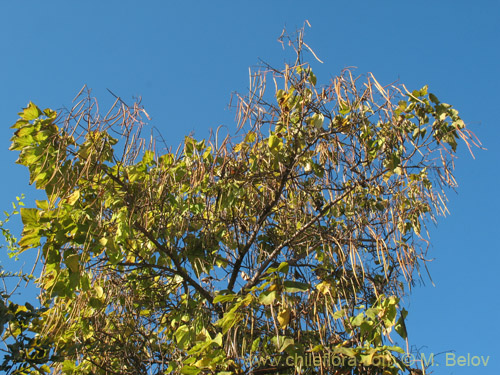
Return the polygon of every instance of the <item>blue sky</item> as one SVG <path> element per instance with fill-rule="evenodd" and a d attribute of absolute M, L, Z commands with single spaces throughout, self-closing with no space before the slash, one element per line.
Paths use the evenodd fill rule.
<path fill-rule="evenodd" d="M 381 1 L 377 2 L 301 1 L 117 1 L 3 1 L 0 6 L 0 106 L 2 117 L 0 141 L 1 209 L 8 209 L 15 196 L 25 192 L 28 206 L 39 196 L 27 183 L 27 170 L 14 164 L 17 154 L 8 151 L 12 124 L 17 120 L 17 112 L 31 100 L 42 107 L 58 108 L 69 105 L 75 95 L 85 83 L 103 103 L 111 100 L 107 87 L 129 102 L 138 95 L 168 143 L 176 146 L 192 130 L 198 138 L 207 137 L 210 129 L 222 125 L 234 130 L 234 113 L 227 108 L 232 91 L 245 92 L 248 86 L 248 68 L 257 65 L 260 59 L 279 67 L 284 63 L 284 52 L 276 40 L 285 25 L 290 32 L 302 26 L 307 18 L 313 27 L 306 31 L 306 41 L 325 63 L 312 65 L 320 83 L 325 83 L 345 67 L 356 66 L 358 73 L 372 72 L 379 82 L 387 84 L 397 80 L 412 90 L 429 83 L 430 91 L 459 110 L 463 119 L 482 141 L 487 151 L 477 150 L 475 161 L 462 146 L 456 165 L 459 193 L 449 192 L 450 216 L 431 227 L 432 245 L 429 258 L 436 258 L 429 266 L 435 287 L 425 278 L 426 285 L 416 287 L 407 303 L 410 312 L 408 324 L 411 344 L 427 354 L 454 350 L 456 355 L 491 356 L 486 367 L 446 366 L 446 354 L 435 357 L 439 367 L 433 367 L 434 374 L 498 374 L 500 370 L 499 326 L 496 322 L 500 284 L 497 274 L 500 261 L 497 233 L 500 225 L 498 192 L 500 155 L 498 144 L 500 133 L 497 115 L 500 98 L 500 3 L 496 1 Z M 33 259 L 29 256 L 22 259 L 28 270 Z M 5 254 L 0 253 L 1 263 L 7 262 Z"/>

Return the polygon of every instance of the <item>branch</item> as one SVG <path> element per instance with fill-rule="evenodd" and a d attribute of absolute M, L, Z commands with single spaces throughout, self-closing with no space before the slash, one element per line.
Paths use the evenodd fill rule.
<path fill-rule="evenodd" d="M 176 268 L 175 272 L 179 274 L 186 282 L 192 286 L 204 297 L 213 305 L 213 298 L 211 294 L 193 279 L 189 275 L 182 267 L 178 259 L 164 246 L 157 241 L 151 234 L 151 233 L 139 224 L 135 222 L 134 226 L 150 240 L 159 250 L 163 252 L 170 257 Z"/>
<path fill-rule="evenodd" d="M 242 263 L 251 246 L 257 237 L 261 229 L 263 223 L 271 212 L 274 206 L 278 203 L 281 196 L 287 180 L 292 170 L 295 159 L 292 159 L 291 166 L 287 167 L 280 182 L 280 186 L 273 201 L 266 206 L 263 211 L 257 223 L 256 227 L 244 248 L 239 253 L 239 257 L 235 260 L 233 271 L 230 280 L 228 284 L 228 289 L 232 291 L 238 274 Z"/>
<path fill-rule="evenodd" d="M 324 206 L 320 213 L 312 219 L 306 224 L 294 233 L 290 238 L 274 249 L 267 259 L 262 263 L 258 270 L 250 280 L 246 283 L 242 289 L 243 290 L 251 288 L 257 284 L 262 273 L 266 270 L 269 265 L 277 255 L 283 248 L 287 246 L 296 238 L 300 235 L 307 229 L 323 217 L 325 214 L 331 207 L 344 198 L 351 192 L 355 189 L 356 186 L 353 186 L 347 190 L 333 201 Z"/>
<path fill-rule="evenodd" d="M 155 245 L 158 250 L 163 252 L 171 259 L 174 264 L 176 268 L 175 272 L 180 276 L 190 285 L 196 289 L 203 297 L 213 305 L 213 296 L 205 289 L 193 279 L 189 275 L 182 267 L 179 261 L 174 255 L 171 251 L 161 244 L 158 241 L 149 231 L 136 222 L 133 226 L 140 231 L 143 235 Z M 131 205 L 129 192 L 127 187 L 124 182 L 117 177 L 111 174 L 112 173 L 107 173 L 108 176 L 125 190 L 126 196 L 125 202 L 127 206 Z"/>

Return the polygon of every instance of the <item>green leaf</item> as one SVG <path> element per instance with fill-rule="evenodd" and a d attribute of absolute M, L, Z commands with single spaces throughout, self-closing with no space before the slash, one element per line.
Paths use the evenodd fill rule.
<path fill-rule="evenodd" d="M 264 305 L 269 305 L 273 303 L 275 301 L 276 297 L 276 291 L 265 291 L 267 292 L 262 292 L 259 296 L 259 302 Z"/>
<path fill-rule="evenodd" d="M 359 326 L 365 321 L 365 317 L 363 312 L 360 312 L 353 320 L 352 318 L 351 324 L 355 326 Z"/>
<path fill-rule="evenodd" d="M 41 210 L 47 210 L 49 209 L 49 205 L 47 200 L 35 200 L 36 206 Z"/>
<path fill-rule="evenodd" d="M 211 341 L 216 344 L 220 347 L 222 347 L 223 341 L 222 342 L 223 336 L 220 332 L 216 335 L 216 337 Z"/>
<path fill-rule="evenodd" d="M 401 314 L 397 322 L 396 323 L 395 328 L 394 326 L 396 332 L 404 339 L 408 338 L 407 337 L 407 332 L 405 323 L 405 319 L 408 313 L 404 308 L 401 310 Z"/>
<path fill-rule="evenodd" d="M 220 294 L 214 298 L 213 303 L 224 302 L 229 302 L 234 300 L 237 296 L 236 294 L 228 294 L 224 295 Z"/>
<path fill-rule="evenodd" d="M 332 316 L 333 319 L 339 319 L 344 317 L 345 315 L 346 317 L 346 311 L 343 309 L 336 311 Z"/>
<path fill-rule="evenodd" d="M 29 102 L 28 106 L 20 113 L 18 114 L 20 115 L 22 119 L 29 121 L 36 119 L 42 115 L 41 111 L 36 105 L 31 102 Z"/>
<path fill-rule="evenodd" d="M 304 292 L 310 289 L 310 285 L 306 283 L 299 282 L 293 281 L 285 281 L 284 284 L 285 291 L 290 293 L 303 292 Z"/>
<path fill-rule="evenodd" d="M 342 102 L 339 108 L 339 113 L 343 115 L 346 115 L 351 112 L 351 109 L 347 102 Z"/>
<path fill-rule="evenodd" d="M 341 347 L 336 347 L 332 349 L 334 353 L 341 354 L 345 355 L 349 357 L 354 357 L 356 356 L 356 352 L 355 350 L 351 348 Z"/>
<path fill-rule="evenodd" d="M 316 77 L 312 71 L 312 69 L 309 74 L 309 79 L 313 86 L 315 86 L 317 82 L 317 78 Z"/>
<path fill-rule="evenodd" d="M 324 115 L 320 113 L 315 113 L 308 121 L 313 127 L 317 129 L 321 129 L 323 127 L 324 119 Z"/>
<path fill-rule="evenodd" d="M 17 131 L 15 132 L 15 136 L 19 137 L 23 137 L 31 135 L 36 131 L 36 126 L 31 125 L 27 125 L 25 126 L 24 126 Z"/>
<path fill-rule="evenodd" d="M 294 341 L 293 338 L 285 337 L 286 338 L 281 338 L 281 340 L 280 340 L 282 343 L 281 347 L 279 348 L 279 352 L 282 352 L 286 350 L 289 346 L 294 345 Z"/>
<path fill-rule="evenodd" d="M 217 323 L 222 329 L 224 334 L 232 327 L 241 320 L 241 319 L 240 315 L 236 313 L 234 307 L 233 309 L 226 313 L 225 313 L 223 317 L 217 321 Z"/>
<path fill-rule="evenodd" d="M 196 367 L 192 366 L 183 366 L 181 370 L 181 374 L 190 375 L 196 375 L 202 371 L 202 370 Z"/>
<path fill-rule="evenodd" d="M 86 291 L 90 290 L 91 287 L 90 280 L 89 276 L 87 274 L 83 274 L 80 278 L 80 283 L 82 291 L 86 292 Z"/>
<path fill-rule="evenodd" d="M 43 111 L 45 115 L 46 116 L 49 118 L 54 119 L 57 117 L 57 112 L 50 109 L 51 108 L 47 108 Z"/>
<path fill-rule="evenodd" d="M 18 244 L 23 250 L 23 251 L 30 248 L 34 248 L 40 245 L 41 236 L 38 231 L 33 231 L 27 232 L 23 231 L 23 235 L 21 239 Z"/>
<path fill-rule="evenodd" d="M 365 311 L 366 316 L 371 319 L 375 319 L 375 317 L 379 314 L 381 309 L 379 308 L 370 308 Z"/>
<path fill-rule="evenodd" d="M 258 338 L 257 338 L 252 342 L 251 351 L 253 352 L 258 351 L 256 350 L 260 347 L 259 346 L 261 340 L 259 336 Z"/>
<path fill-rule="evenodd" d="M 278 267 L 271 267 L 267 269 L 266 273 L 269 274 L 273 273 L 274 272 L 279 272 L 285 274 L 287 274 L 289 269 L 289 266 L 287 262 L 281 262 Z"/>
<path fill-rule="evenodd" d="M 438 99 L 434 94 L 430 93 L 429 96 L 429 98 L 433 103 L 438 104 L 439 104 L 439 100 Z"/>
<path fill-rule="evenodd" d="M 76 367 L 74 362 L 70 360 L 66 360 L 63 362 L 62 369 L 63 373 L 66 374 L 71 374 L 74 372 L 75 368 Z"/>
<path fill-rule="evenodd" d="M 187 325 L 183 325 L 178 328 L 174 334 L 176 338 L 176 340 L 180 348 L 185 348 L 185 344 L 186 344 L 190 336 L 190 330 L 188 326 Z"/>
<path fill-rule="evenodd" d="M 195 142 L 193 138 L 189 137 L 185 137 L 185 144 L 184 151 L 185 155 L 189 157 L 193 155 L 194 149 L 194 144 Z"/>
<path fill-rule="evenodd" d="M 154 160 L 154 152 L 153 152 L 150 150 L 146 150 L 144 153 L 143 157 L 142 162 L 147 165 L 152 165 Z"/>
<path fill-rule="evenodd" d="M 66 257 L 65 261 L 64 261 L 66 265 L 71 271 L 75 273 L 79 271 L 79 258 L 80 260 L 79 254 L 71 254 Z"/>
<path fill-rule="evenodd" d="M 273 134 L 269 136 L 268 145 L 271 150 L 272 150 L 276 149 L 280 144 L 281 143 L 281 139 L 275 135 Z"/>
<path fill-rule="evenodd" d="M 37 224 L 38 224 L 39 220 L 38 210 L 34 208 L 24 208 L 24 207 L 20 209 L 22 222 L 26 226 L 33 226 Z"/>

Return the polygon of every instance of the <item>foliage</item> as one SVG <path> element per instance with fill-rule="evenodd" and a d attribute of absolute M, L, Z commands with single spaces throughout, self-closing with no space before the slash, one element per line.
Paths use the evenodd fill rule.
<path fill-rule="evenodd" d="M 24 305 L 20 305 L 11 301 L 11 297 L 16 291 L 22 282 L 29 283 L 34 277 L 21 271 L 15 272 L 5 271 L 0 264 L 0 278 L 4 284 L 0 290 L 0 334 L 5 345 L 5 349 L 1 349 L 4 354 L 4 359 L 0 366 L 0 370 L 8 372 L 13 370 L 20 374 L 24 368 L 32 368 L 39 369 L 39 365 L 44 366 L 47 361 L 45 353 L 50 351 L 51 347 L 35 336 L 37 320 L 44 309 L 37 309 L 28 302 Z M 17 240 L 7 226 L 12 216 L 19 213 L 19 208 L 24 206 L 23 200 L 24 196 L 16 197 L 16 202 L 13 203 L 13 212 L 4 211 L 5 219 L 0 221 L 0 230 L 6 242 L 8 254 L 13 257 L 20 251 Z M 7 280 L 13 281 L 17 280 L 16 285 L 10 288 L 8 286 Z M 8 288 L 13 290 L 8 293 Z"/>
<path fill-rule="evenodd" d="M 54 353 L 45 352 L 46 368 L 31 366 L 31 373 L 96 374 L 141 374 L 145 373 L 208 374 L 323 373 L 398 374 L 408 370 L 398 355 L 405 351 L 394 342 L 393 331 L 406 341 L 405 315 L 398 299 L 408 290 L 424 261 L 427 246 L 425 223 L 446 210 L 444 188 L 456 186 L 452 174 L 454 156 L 459 138 L 469 144 L 470 135 L 455 109 L 437 99 L 426 87 L 409 93 L 403 86 L 382 87 L 372 75 L 354 78 L 348 70 L 322 87 L 303 57 L 308 48 L 300 33 L 294 44 L 297 60 L 280 71 L 268 66 L 253 75 L 249 95 L 238 97 L 238 133 L 221 139 L 219 130 L 206 141 L 187 136 L 177 152 L 164 151 L 153 137 L 148 144 L 140 136 L 146 113 L 139 104 L 128 106 L 119 98 L 105 115 L 99 113 L 96 100 L 81 91 L 73 108 L 64 114 L 30 104 L 20 114 L 10 149 L 20 152 L 18 162 L 29 169 L 31 182 L 48 195 L 33 208 L 21 208 L 23 229 L 19 252 L 41 247 L 44 270 L 38 278 L 43 307 L 31 328 Z M 271 97 L 266 91 L 269 81 L 277 87 Z M 328 363 L 327 358 L 343 359 L 341 364 Z"/>

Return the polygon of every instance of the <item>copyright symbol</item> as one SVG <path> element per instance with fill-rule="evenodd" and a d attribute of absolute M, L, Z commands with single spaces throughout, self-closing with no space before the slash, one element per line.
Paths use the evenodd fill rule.
<path fill-rule="evenodd" d="M 403 355 L 401 359 L 404 364 L 409 366 L 413 364 L 414 360 L 413 354 L 407 353 Z"/>

